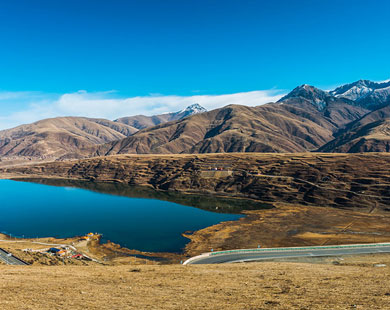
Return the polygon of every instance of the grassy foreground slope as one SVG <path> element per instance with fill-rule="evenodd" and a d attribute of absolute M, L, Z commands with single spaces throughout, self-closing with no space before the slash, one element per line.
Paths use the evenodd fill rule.
<path fill-rule="evenodd" d="M 0 266 L 0 308 L 5 310 L 24 309 L 178 309 L 231 309 L 235 310 L 266 309 L 387 309 L 390 302 L 390 267 L 376 267 L 375 264 L 390 262 L 388 257 L 371 256 L 352 262 L 347 258 L 337 261 L 337 265 L 327 264 L 283 263 L 265 263 L 189 266 L 176 265 L 159 266 L 75 267 L 16 267 Z"/>

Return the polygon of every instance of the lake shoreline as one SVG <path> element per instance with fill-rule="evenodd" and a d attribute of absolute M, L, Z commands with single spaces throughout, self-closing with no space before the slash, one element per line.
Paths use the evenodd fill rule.
<path fill-rule="evenodd" d="M 188 243 L 192 242 L 191 234 L 196 233 L 196 231 L 191 232 L 190 234 L 188 230 L 182 232 L 180 235 L 188 240 L 185 245 L 180 251 L 170 252 L 145 251 L 128 248 L 117 243 L 108 240 L 102 243 L 102 237 L 97 240 L 93 240 L 88 243 L 89 254 L 94 253 L 99 260 L 103 258 L 107 261 L 122 261 L 120 262 L 131 261 L 135 257 L 166 264 L 174 263 L 178 263 L 190 257 L 188 253 L 186 253 L 186 247 Z M 47 236 L 38 238 L 27 238 L 21 237 L 22 233 L 13 233 L 11 238 L 17 238 L 17 241 L 26 241 L 26 242 L 44 239 L 56 244 L 64 241 L 64 239 Z M 29 182 L 33 180 L 34 184 L 37 180 L 33 178 L 28 178 L 24 177 L 20 178 L 4 178 L 1 179 Z M 81 238 L 81 236 L 73 236 L 65 239 L 74 241 Z M 58 178 L 47 178 L 47 179 L 40 177 L 39 180 L 45 180 L 49 179 L 54 181 Z M 110 184 L 109 182 L 101 182 L 103 185 Z M 2 234 L 11 240 L 10 235 Z M 16 235 L 21 235 L 18 237 L 14 236 Z M 64 180 L 69 181 L 69 179 L 64 179 Z M 91 184 L 91 181 L 87 183 Z M 189 203 L 188 206 L 192 206 Z"/>
<path fill-rule="evenodd" d="M 373 208 L 377 211 L 389 211 L 390 195 L 383 194 L 390 188 L 389 179 L 390 171 L 388 165 L 390 154 L 384 153 L 343 154 L 339 153 L 222 153 L 220 154 L 172 154 L 158 155 L 148 154 L 140 155 L 134 154 L 103 156 L 76 160 L 21 164 L 17 166 L 0 166 L 0 174 L 5 178 L 35 177 L 72 179 L 77 180 L 110 182 L 149 187 L 162 192 L 175 192 L 213 195 L 223 197 L 252 199 L 259 201 L 330 207 L 341 209 L 359 210 L 370 213 Z"/>
<path fill-rule="evenodd" d="M 390 234 L 388 218 L 390 201 L 389 195 L 383 194 L 390 185 L 388 181 L 390 171 L 387 167 L 390 154 L 377 153 L 355 154 L 302 153 L 286 154 L 247 153 L 243 154 L 232 153 L 228 154 L 147 155 L 118 155 L 63 162 L 35 163 L 23 166 L 0 168 L 0 178 L 17 179 L 44 178 L 48 180 L 99 182 L 113 184 L 137 186 L 146 191 L 154 191 L 169 198 L 178 193 L 183 196 L 206 195 L 220 199 L 226 198 L 238 201 L 250 200 L 259 203 L 266 202 L 274 209 L 253 210 L 240 211 L 247 216 L 236 221 L 214 225 L 183 236 L 190 239 L 183 252 L 191 256 L 212 250 L 264 246 L 270 247 L 283 246 L 376 242 L 378 240 L 389 241 Z"/>
<path fill-rule="evenodd" d="M 188 234 L 182 235 L 190 240 L 181 253 L 151 252 L 138 251 L 126 248 L 112 242 L 102 243 L 98 239 L 88 243 L 88 247 L 83 248 L 88 254 L 108 265 L 137 264 L 177 264 L 191 257 L 206 252 L 241 248 L 272 247 L 285 247 L 317 245 L 357 244 L 368 243 L 390 242 L 390 218 L 379 214 L 371 214 L 320 207 L 316 208 L 279 204 L 274 209 L 246 211 L 246 216 L 235 221 L 222 222 Z M 54 243 L 61 243 L 65 240 L 50 238 L 39 238 L 49 240 Z M 66 240 L 74 240 L 79 237 L 73 237 Z M 19 240 L 31 241 L 36 238 Z"/>
<path fill-rule="evenodd" d="M 189 233 L 183 233 L 183 236 L 190 240 L 181 253 L 172 253 L 144 252 L 126 248 L 112 242 L 101 243 L 100 239 L 89 243 L 87 248 L 89 254 L 99 259 L 106 258 L 105 264 L 129 264 L 141 262 L 155 264 L 163 264 L 180 263 L 188 258 L 205 252 L 240 248 L 273 247 L 280 247 L 310 245 L 329 245 L 363 243 L 390 242 L 390 218 L 381 214 L 370 214 L 352 211 L 320 207 L 315 208 L 306 206 L 280 204 L 276 204 L 274 209 L 244 211 L 245 217 L 232 221 L 223 222 Z M 48 238 L 53 242 L 59 242 L 60 240 L 53 238 Z"/>
<path fill-rule="evenodd" d="M 81 254 L 87 257 L 91 257 L 97 263 L 103 265 L 144 264 L 167 264 L 180 263 L 181 260 L 188 258 L 184 253 L 154 252 L 148 252 L 131 249 L 126 248 L 112 242 L 101 243 L 100 239 L 87 241 L 87 243 L 83 242 L 83 236 L 77 236 L 66 238 L 43 237 L 35 238 L 27 238 L 19 237 L 3 233 L 0 233 L 0 248 L 5 248 L 18 257 L 23 259 L 32 264 L 40 264 L 44 262 L 44 259 L 32 259 L 33 254 L 27 255 L 24 253 L 28 249 L 35 251 L 52 247 L 57 248 L 68 246 L 76 248 Z M 54 260 L 50 265 L 58 265 L 65 264 L 63 260 Z M 68 262 L 66 264 L 72 264 Z"/>

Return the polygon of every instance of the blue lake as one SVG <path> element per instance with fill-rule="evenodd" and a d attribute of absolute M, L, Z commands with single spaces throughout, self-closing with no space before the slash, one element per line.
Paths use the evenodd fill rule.
<path fill-rule="evenodd" d="M 103 241 L 110 240 L 124 247 L 145 251 L 162 252 L 180 252 L 189 240 L 181 236 L 184 231 L 195 231 L 221 222 L 239 219 L 243 215 L 212 212 L 164 200 L 128 197 L 106 193 L 69 186 L 53 186 L 34 183 L 5 180 L 0 180 L 0 232 L 4 233 L 32 238 L 39 237 L 58 237 L 62 238 L 83 235 L 89 232 L 98 232 L 103 234 Z M 202 203 L 207 205 L 207 198 Z M 211 199 L 209 205 L 214 204 Z M 137 194 L 137 189 L 132 191 Z M 123 192 L 123 188 L 119 189 Z"/>

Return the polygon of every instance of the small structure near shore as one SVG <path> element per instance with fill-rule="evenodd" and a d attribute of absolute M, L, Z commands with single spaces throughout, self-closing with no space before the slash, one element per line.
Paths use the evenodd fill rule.
<path fill-rule="evenodd" d="M 81 239 L 89 241 L 90 240 L 98 240 L 101 236 L 101 234 L 97 233 L 93 233 L 91 232 L 86 235 L 81 237 Z"/>
<path fill-rule="evenodd" d="M 50 248 L 46 251 L 49 253 L 55 254 L 59 254 L 57 253 L 60 252 L 60 249 L 56 248 Z"/>

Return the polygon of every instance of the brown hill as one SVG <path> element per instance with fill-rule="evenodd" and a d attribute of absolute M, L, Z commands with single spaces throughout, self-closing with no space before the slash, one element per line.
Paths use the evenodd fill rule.
<path fill-rule="evenodd" d="M 95 155 L 101 155 L 135 153 L 141 154 L 164 153 L 208 153 L 231 152 L 298 152 L 316 149 L 327 142 L 333 139 L 333 133 L 346 124 L 361 117 L 367 113 L 366 109 L 348 104 L 341 100 L 336 100 L 327 105 L 321 112 L 307 99 L 300 97 L 298 98 L 289 98 L 279 103 L 272 103 L 256 107 L 251 107 L 236 105 L 230 105 L 223 108 L 191 116 L 182 120 L 167 123 L 143 130 L 132 136 L 100 146 L 99 146 Z"/>
<path fill-rule="evenodd" d="M 368 114 L 359 120 L 352 123 L 338 133 L 336 138 L 319 149 L 319 151 L 328 152 L 341 152 L 345 153 L 368 152 L 390 152 L 390 106 L 386 106 L 386 107 L 376 110 Z"/>
<path fill-rule="evenodd" d="M 12 129 L 0 131 L 0 157 L 24 157 L 44 159 L 80 158 L 89 154 L 92 147 L 96 145 L 120 139 L 130 135 L 138 130 L 130 126 L 102 119 L 92 119 L 80 117 L 59 117 L 57 118 L 47 119 L 26 125 L 22 125 Z"/>

